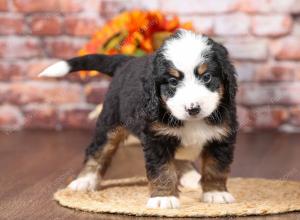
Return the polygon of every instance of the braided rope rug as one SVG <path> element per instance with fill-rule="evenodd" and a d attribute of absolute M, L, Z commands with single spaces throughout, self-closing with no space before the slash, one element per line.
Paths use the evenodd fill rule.
<path fill-rule="evenodd" d="M 229 179 L 228 184 L 229 191 L 235 196 L 237 202 L 232 204 L 207 204 L 200 201 L 201 193 L 201 189 L 196 190 L 194 189 L 180 188 L 180 195 L 181 207 L 178 209 L 148 209 L 145 207 L 148 197 L 148 189 L 145 178 L 141 177 L 113 180 L 106 180 L 101 183 L 101 190 L 93 192 L 75 192 L 68 189 L 61 189 L 54 194 L 54 199 L 61 205 L 67 207 L 85 211 L 100 213 L 108 213 L 123 214 L 139 216 L 155 216 L 178 217 L 204 217 L 235 216 L 260 215 L 283 213 L 294 211 L 300 211 L 300 182 L 260 179 L 235 178 Z"/>

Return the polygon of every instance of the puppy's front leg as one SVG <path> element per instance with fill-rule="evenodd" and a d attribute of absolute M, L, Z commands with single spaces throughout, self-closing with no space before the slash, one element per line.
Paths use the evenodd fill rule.
<path fill-rule="evenodd" d="M 226 143 L 222 143 L 215 141 L 204 148 L 202 154 L 202 174 L 201 183 L 203 191 L 203 201 L 207 203 L 231 203 L 235 201 L 234 197 L 229 193 L 226 186 L 227 178 L 230 169 L 230 165 L 232 161 L 233 157 L 233 146 Z"/>
<path fill-rule="evenodd" d="M 143 142 L 147 177 L 149 181 L 150 197 L 147 203 L 147 208 L 179 208 L 180 204 L 179 204 L 177 184 L 177 175 L 174 163 L 174 157 L 175 149 L 177 145 L 177 141 L 171 138 L 168 140 L 164 140 L 162 136 L 161 138 L 157 137 L 152 138 L 147 136 Z"/>

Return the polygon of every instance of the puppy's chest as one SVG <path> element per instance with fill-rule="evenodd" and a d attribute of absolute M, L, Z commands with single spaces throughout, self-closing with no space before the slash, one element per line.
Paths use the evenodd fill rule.
<path fill-rule="evenodd" d="M 222 135 L 225 135 L 226 131 L 223 126 L 215 126 L 209 125 L 205 122 L 203 121 L 199 121 L 201 122 L 187 122 L 183 127 L 176 129 L 174 129 L 174 134 L 181 139 L 181 144 L 185 147 L 187 147 L 197 145 L 201 148 L 207 141 L 215 139 L 220 139 Z"/>
<path fill-rule="evenodd" d="M 176 159 L 195 160 L 198 156 L 202 150 L 204 145 L 211 140 L 220 140 L 226 133 L 226 129 L 221 126 L 214 126 L 210 125 L 203 121 L 197 122 L 187 122 L 183 127 L 179 128 L 173 130 L 173 135 L 177 136 L 181 141 L 181 145 L 178 149 L 175 157 Z"/>

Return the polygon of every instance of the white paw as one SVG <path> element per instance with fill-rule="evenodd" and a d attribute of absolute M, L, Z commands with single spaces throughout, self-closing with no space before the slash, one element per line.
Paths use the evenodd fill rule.
<path fill-rule="evenodd" d="M 72 181 L 67 187 L 75 191 L 93 191 L 95 190 L 97 185 L 97 181 L 98 179 L 96 174 L 87 174 L 87 175 L 80 177 Z"/>
<path fill-rule="evenodd" d="M 208 203 L 217 203 L 222 204 L 227 203 L 231 203 L 235 202 L 235 200 L 233 196 L 228 192 L 222 191 L 224 192 L 213 191 L 211 192 L 205 192 L 203 195 L 203 202 Z"/>
<path fill-rule="evenodd" d="M 196 170 L 192 170 L 183 174 L 180 179 L 180 183 L 183 187 L 195 189 L 199 188 L 200 186 L 199 182 L 201 178 L 201 176 Z"/>
<path fill-rule="evenodd" d="M 174 196 L 171 196 L 167 197 L 155 197 L 149 198 L 148 202 L 147 203 L 147 208 L 155 208 L 168 209 L 172 209 L 179 208 L 180 206 L 180 204 L 179 199 Z"/>

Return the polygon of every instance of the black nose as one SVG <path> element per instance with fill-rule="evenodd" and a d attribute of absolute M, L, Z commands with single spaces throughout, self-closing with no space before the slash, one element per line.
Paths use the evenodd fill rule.
<path fill-rule="evenodd" d="M 198 105 L 194 106 L 192 105 L 191 107 L 187 109 L 187 111 L 190 116 L 194 116 L 198 114 L 199 114 L 200 110 L 200 106 Z"/>

